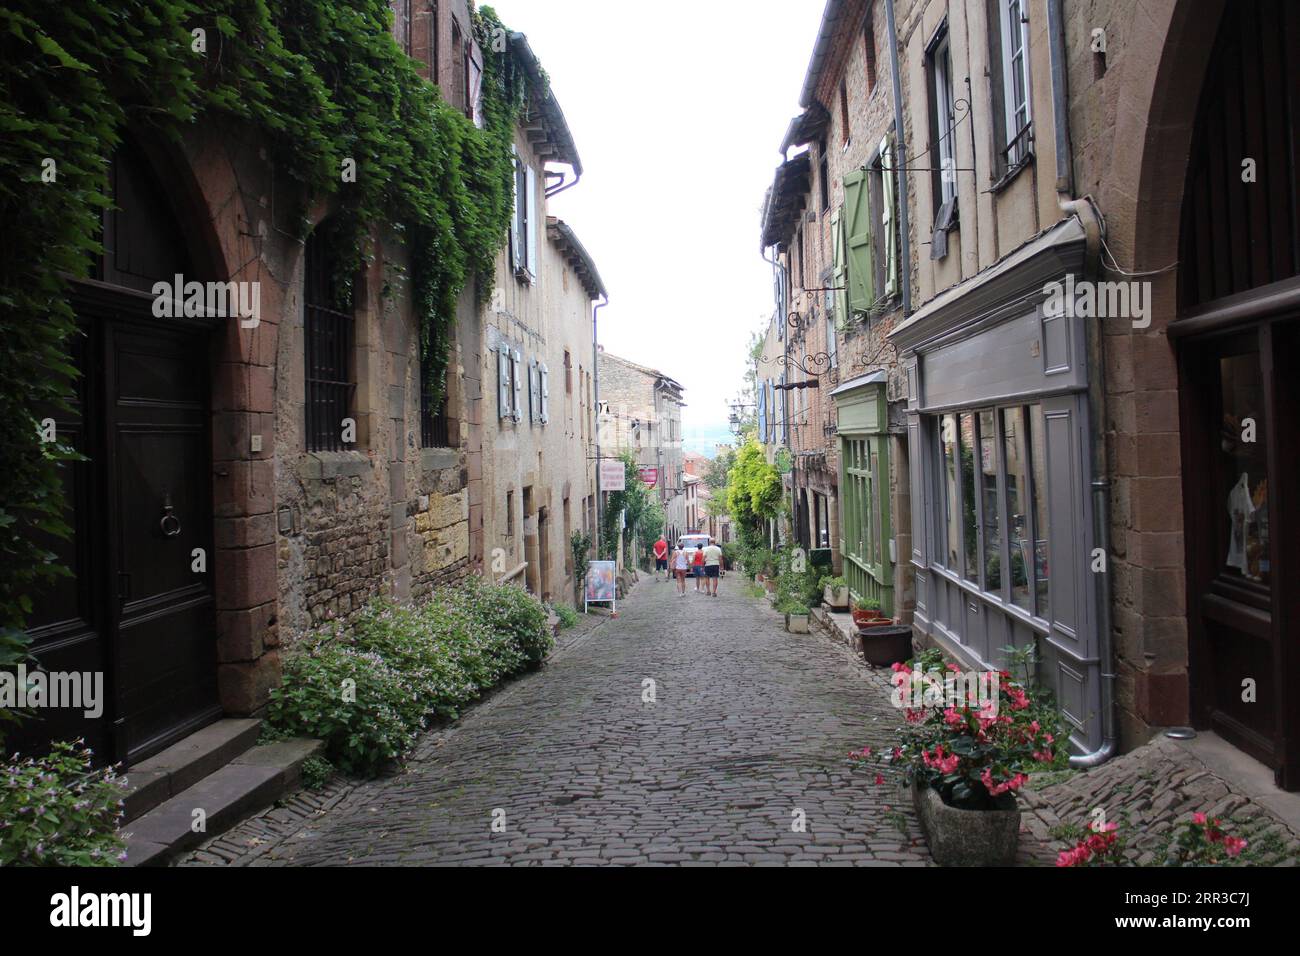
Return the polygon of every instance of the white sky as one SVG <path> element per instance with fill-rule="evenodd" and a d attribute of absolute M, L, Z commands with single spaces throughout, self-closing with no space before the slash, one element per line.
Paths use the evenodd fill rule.
<path fill-rule="evenodd" d="M 763 195 L 781 158 L 778 146 L 798 107 L 798 98 L 824 6 L 823 0 L 509 0 L 487 0 L 509 29 L 523 32 L 549 75 L 585 166 L 581 183 L 551 200 L 549 211 L 569 223 L 593 257 L 610 294 L 610 305 L 600 311 L 600 341 L 608 351 L 659 369 L 685 386 L 684 427 L 690 432 L 712 427 L 725 432 L 729 403 L 742 384 L 749 335 L 767 321 L 773 309 L 770 267 L 759 256 L 759 213 Z"/>

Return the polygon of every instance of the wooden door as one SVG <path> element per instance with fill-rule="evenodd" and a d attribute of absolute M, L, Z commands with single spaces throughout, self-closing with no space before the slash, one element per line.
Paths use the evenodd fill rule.
<path fill-rule="evenodd" d="M 211 500 L 207 411 L 208 380 L 206 339 L 199 333 L 146 322 L 111 322 L 104 329 L 105 488 L 109 548 L 102 571 L 111 583 L 110 619 L 113 632 L 112 666 L 116 708 L 114 734 L 117 756 L 132 761 L 156 751 L 218 716 L 212 577 Z"/>

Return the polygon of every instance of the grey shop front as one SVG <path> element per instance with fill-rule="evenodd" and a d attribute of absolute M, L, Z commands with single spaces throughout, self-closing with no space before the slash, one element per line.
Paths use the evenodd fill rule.
<path fill-rule="evenodd" d="M 1091 484 L 1087 319 L 1043 309 L 1047 286 L 1084 269 L 1084 229 L 1072 219 L 1062 222 L 983 273 L 938 295 L 891 333 L 906 376 L 912 516 L 912 549 L 916 602 L 914 625 L 919 637 L 973 668 L 1006 667 L 1008 646 L 1037 645 L 1038 679 L 1052 689 L 1070 726 L 1073 750 L 1090 751 L 1100 746 L 1102 733 L 1097 600 L 1107 598 L 1101 576 L 1093 573 L 1094 529 Z"/>

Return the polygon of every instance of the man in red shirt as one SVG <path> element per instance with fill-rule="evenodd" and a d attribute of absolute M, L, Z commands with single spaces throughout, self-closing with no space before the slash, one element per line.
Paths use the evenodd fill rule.
<path fill-rule="evenodd" d="M 653 544 L 653 551 L 656 563 L 655 567 L 657 580 L 658 576 L 658 571 L 663 570 L 665 574 L 664 580 L 670 580 L 670 573 L 668 569 L 668 555 L 669 549 L 667 543 L 662 536 Z"/>

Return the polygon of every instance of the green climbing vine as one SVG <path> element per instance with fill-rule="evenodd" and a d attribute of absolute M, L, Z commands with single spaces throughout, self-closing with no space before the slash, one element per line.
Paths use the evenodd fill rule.
<path fill-rule="evenodd" d="M 38 435 L 39 420 L 73 400 L 77 374 L 67 356 L 77 324 L 68 303 L 68 276 L 82 275 L 99 248 L 99 219 L 109 203 L 108 162 L 127 129 L 149 129 L 176 138 L 196 124 L 233 117 L 270 147 L 279 169 L 300 185 L 300 212 L 317 199 L 331 200 L 330 237 L 339 264 L 335 287 L 349 296 L 353 277 L 373 253 L 368 237 L 383 224 L 406 242 L 423 358 L 440 395 L 459 295 L 476 276 L 480 299 L 490 294 L 496 254 L 504 240 L 511 210 L 513 125 L 528 91 L 526 75 L 502 48 L 503 26 L 489 7 L 474 12 L 474 35 L 484 55 L 482 129 L 442 99 L 391 37 L 391 13 L 385 0 L 11 0 L 0 12 L 0 230 L 17 244 L 0 262 L 0 440 L 7 464 L 0 472 L 0 652 L 19 646 L 33 585 L 62 572 L 43 535 L 67 535 L 58 463 L 73 456 L 72 449 Z M 344 181 L 344 160 L 355 161 L 355 180 Z"/>

